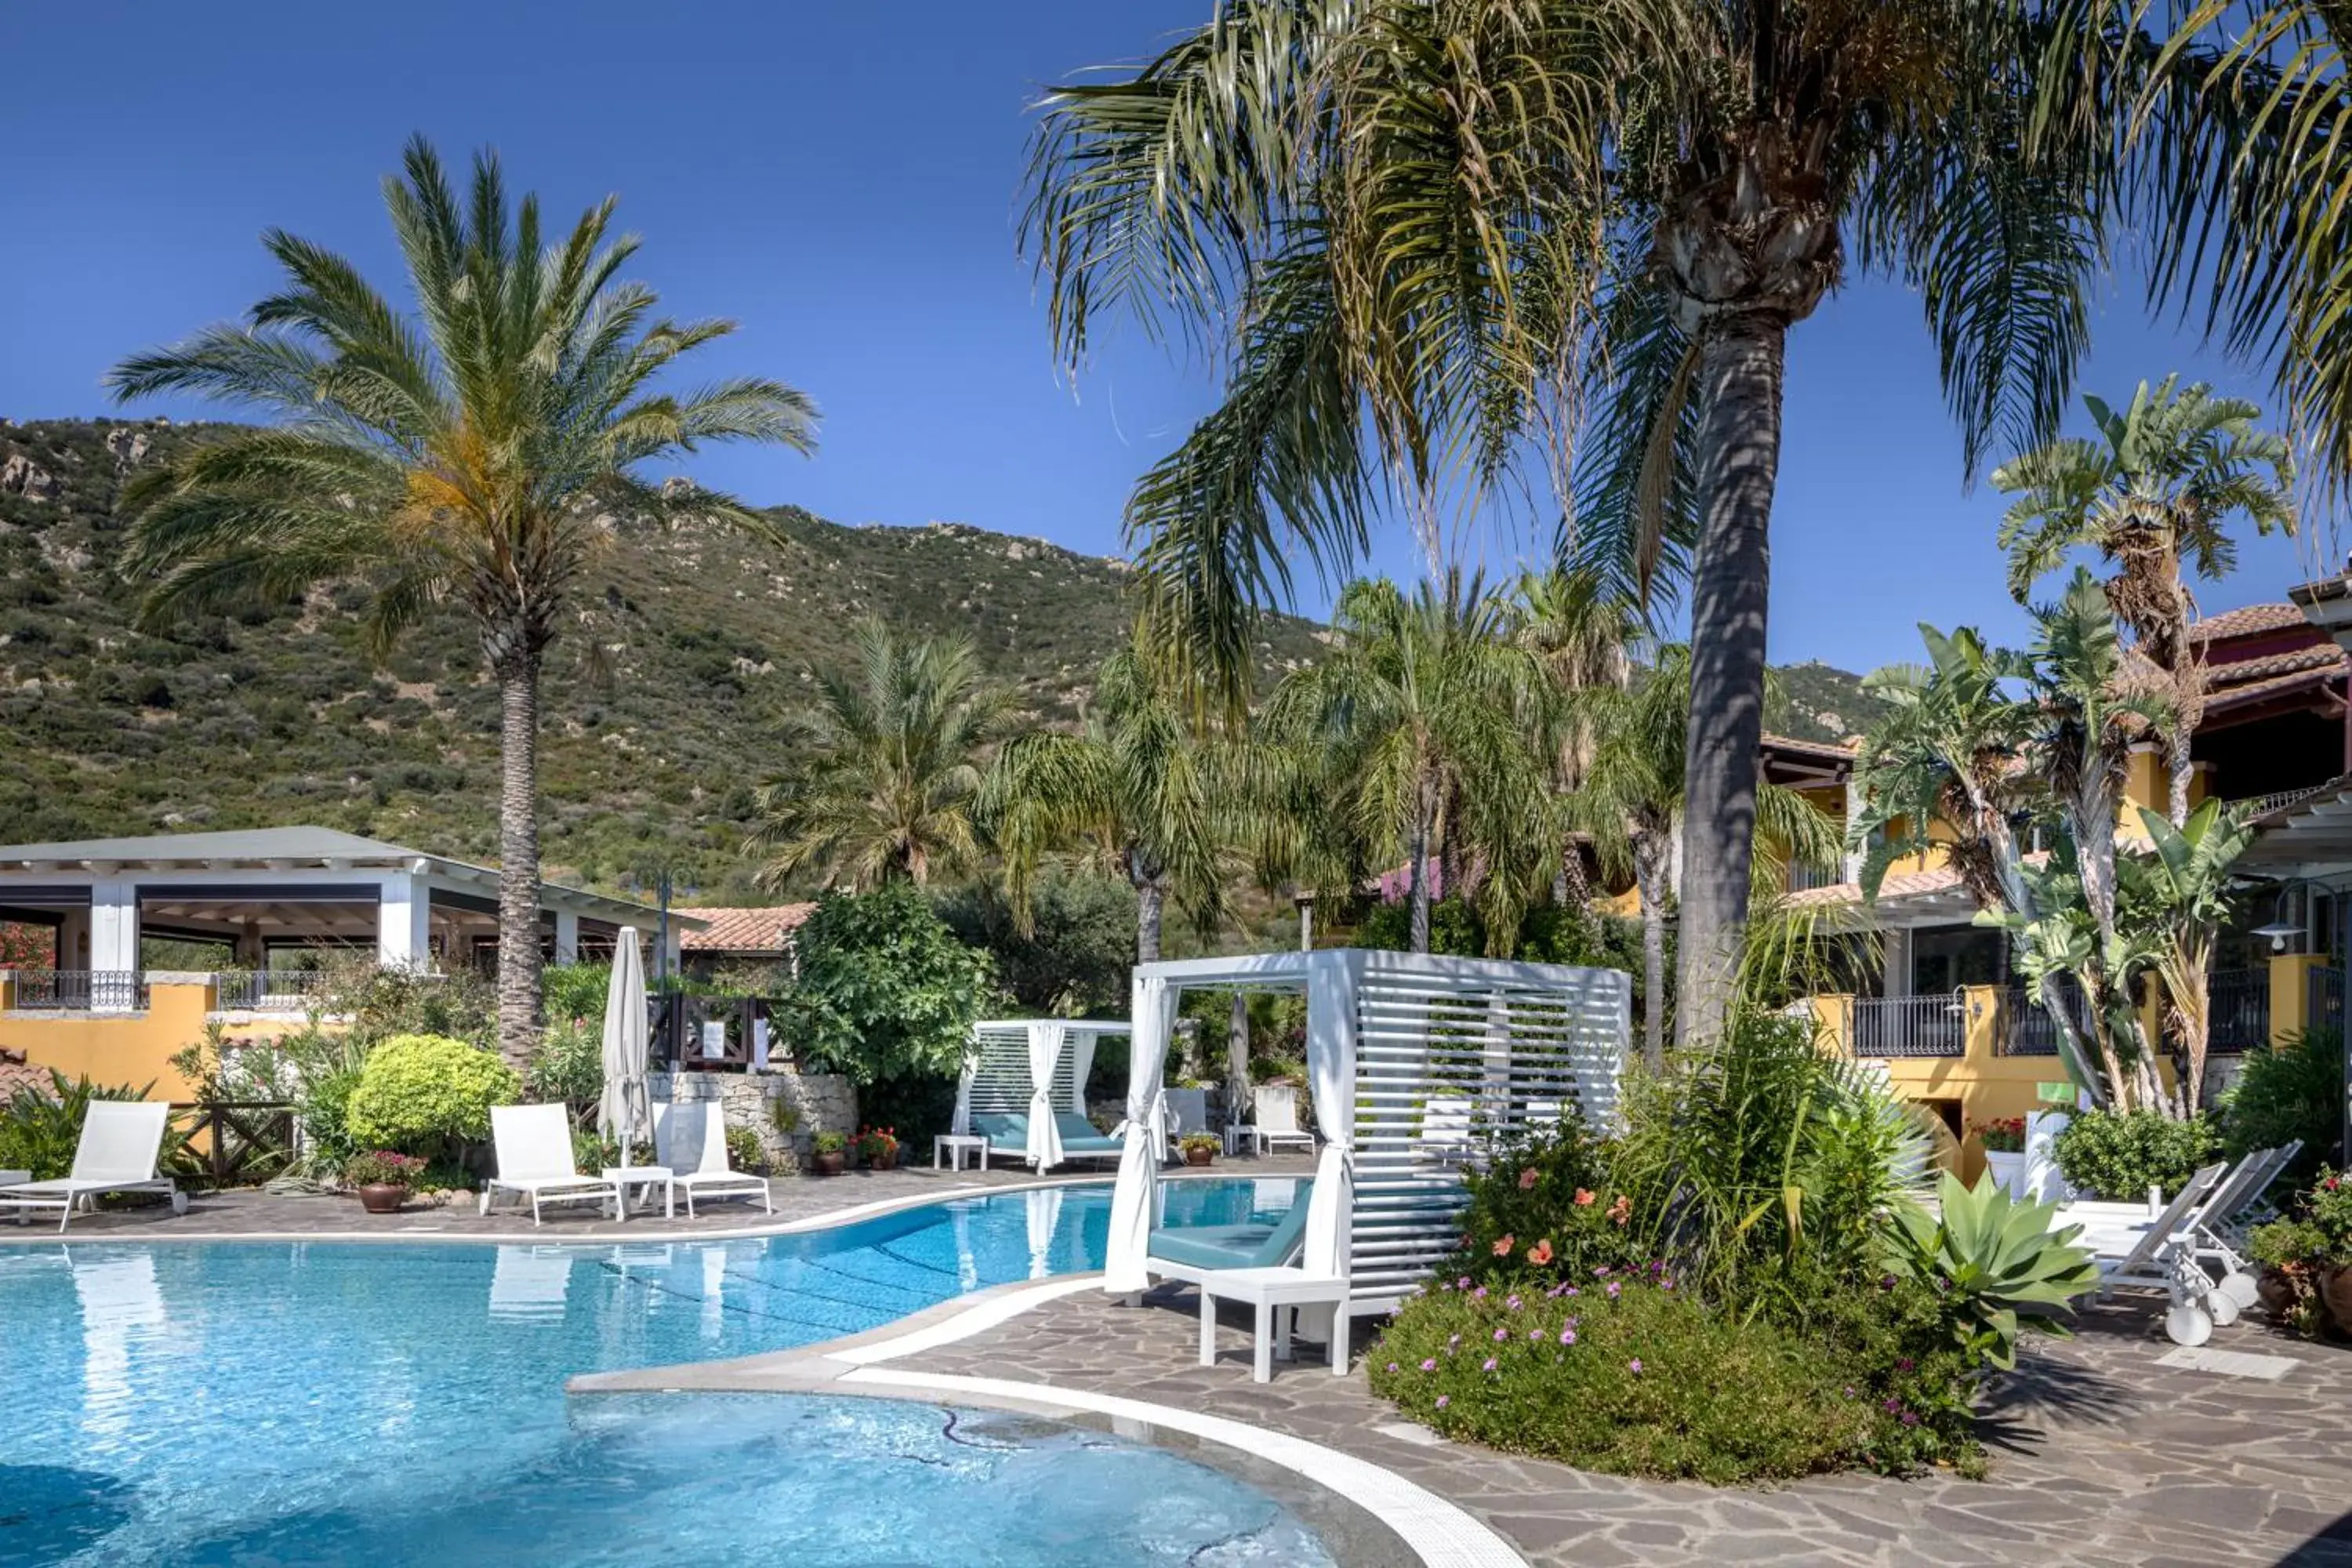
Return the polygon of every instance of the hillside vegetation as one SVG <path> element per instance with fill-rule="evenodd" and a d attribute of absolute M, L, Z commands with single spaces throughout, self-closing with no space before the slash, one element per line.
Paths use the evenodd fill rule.
<path fill-rule="evenodd" d="M 454 614 L 416 630 L 382 668 L 359 651 L 356 587 L 314 594 L 303 605 L 196 621 L 154 636 L 134 628 L 140 588 L 114 570 L 121 537 L 112 503 L 124 477 L 205 431 L 159 421 L 47 421 L 0 426 L 0 843 L 315 822 L 478 861 L 494 858 L 498 707 L 468 634 Z M 1080 710 L 1094 669 L 1124 636 L 1123 564 L 961 525 L 844 527 L 787 506 L 772 511 L 781 544 L 721 533 L 628 531 L 582 601 L 592 607 L 559 647 L 549 677 L 542 750 L 545 852 L 551 876 L 611 885 L 631 869 L 667 860 L 709 901 L 754 897 L 739 849 L 756 785 L 783 760 L 772 750 L 779 719 L 797 707 L 810 665 L 843 659 L 854 619 L 875 613 L 923 632 L 962 632 L 1041 722 L 1067 722 Z M 1851 675 L 1808 665 L 1786 672 L 1788 701 L 1773 726 L 1801 736 L 1835 739 L 1867 721 Z M 1314 627 L 1287 618 L 1271 626 L 1262 654 L 1269 673 L 1314 655 Z"/>

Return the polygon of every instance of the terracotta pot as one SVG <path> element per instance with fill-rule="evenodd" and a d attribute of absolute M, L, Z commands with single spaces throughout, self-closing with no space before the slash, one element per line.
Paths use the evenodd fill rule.
<path fill-rule="evenodd" d="M 899 1152 L 896 1147 L 887 1152 L 867 1159 L 868 1169 L 877 1171 L 884 1171 L 894 1169 L 898 1164 Z"/>
<path fill-rule="evenodd" d="M 399 1211 L 409 1198 L 409 1189 L 404 1184 L 373 1184 L 359 1187 L 358 1192 L 364 1211 L 371 1214 L 392 1214 Z"/>
<path fill-rule="evenodd" d="M 1212 1164 L 1215 1156 L 1215 1150 L 1207 1148 L 1193 1148 L 1183 1151 L 1187 1165 L 1206 1167 Z"/>
<path fill-rule="evenodd" d="M 2319 1295 L 2327 1313 L 2340 1331 L 2352 1335 L 2352 1267 L 2335 1267 L 2322 1271 L 2319 1282 Z"/>
<path fill-rule="evenodd" d="M 2283 1270 L 2264 1266 L 2257 1277 L 2258 1300 L 2273 1319 L 2282 1321 L 2296 1303 L 2296 1290 L 2293 1279 Z"/>
<path fill-rule="evenodd" d="M 846 1165 L 846 1155 L 845 1152 L 836 1151 L 829 1152 L 813 1152 L 810 1158 L 810 1167 L 812 1173 L 820 1176 L 836 1176 L 844 1173 Z"/>

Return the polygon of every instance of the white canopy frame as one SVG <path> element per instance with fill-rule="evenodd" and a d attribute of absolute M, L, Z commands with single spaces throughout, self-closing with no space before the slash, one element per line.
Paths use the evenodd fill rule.
<path fill-rule="evenodd" d="M 1128 1036 L 1132 1026 L 1119 1021 L 1045 1018 L 982 1021 L 973 1026 L 960 1079 L 951 1131 L 960 1135 L 969 1134 L 974 1114 L 1020 1115 L 1027 1119 L 1028 1142 L 1023 1152 L 1044 1172 L 1063 1160 L 1061 1142 L 1051 1115 L 1037 1114 L 1041 1099 L 1049 1110 L 1086 1113 L 1085 1091 L 1099 1039 L 1106 1035 Z M 1039 1065 L 1051 1066 L 1040 1082 Z"/>
<path fill-rule="evenodd" d="M 1349 1315 L 1392 1310 L 1456 1244 L 1465 1174 L 1507 1138 L 1577 1112 L 1596 1127 L 1615 1120 L 1618 1081 L 1631 1039 L 1631 976 L 1618 971 L 1353 949 L 1333 949 L 1157 963 L 1137 966 L 1125 1142 L 1113 1202 L 1104 1289 L 1130 1296 L 1149 1286 L 1148 1249 L 1159 1163 L 1150 1133 L 1160 1125 L 1166 1055 L 1181 991 L 1199 988 L 1286 991 L 1306 995 L 1307 1056 L 1318 1156 L 1299 1266 L 1307 1275 L 1347 1279 Z"/>

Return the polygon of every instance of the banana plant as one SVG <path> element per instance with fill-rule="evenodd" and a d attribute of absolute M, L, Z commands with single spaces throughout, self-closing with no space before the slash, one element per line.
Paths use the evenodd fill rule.
<path fill-rule="evenodd" d="M 1947 1172 L 1938 1184 L 1938 1215 L 1909 1201 L 1896 1205 L 1888 1238 L 1891 1266 L 1941 1290 L 1958 1345 L 1974 1360 L 2006 1371 L 2014 1367 L 2019 1337 L 2027 1328 L 2064 1337 L 2068 1331 L 2061 1319 L 2074 1299 L 2097 1288 L 2099 1275 L 2087 1249 L 2072 1245 L 2080 1226 L 2053 1227 L 2055 1205 L 2016 1202 L 1988 1175 L 1971 1190 Z"/>

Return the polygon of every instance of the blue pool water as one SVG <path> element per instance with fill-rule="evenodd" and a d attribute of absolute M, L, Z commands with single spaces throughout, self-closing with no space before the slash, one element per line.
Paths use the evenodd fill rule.
<path fill-rule="evenodd" d="M 660 1563 L 764 1562 L 816 1554 L 844 1563 L 1328 1563 L 1314 1537 L 1267 1497 L 1225 1476 L 1161 1451 L 1011 1417 L 877 1401 L 750 1396 L 564 1396 L 571 1373 L 748 1355 L 859 1331 L 976 1288 L 1099 1266 L 1108 1228 L 1108 1186 L 940 1204 L 816 1235 L 727 1242 L 495 1247 L 470 1244 L 121 1244 L 0 1247 L 0 1563 Z M 1273 1215 L 1289 1204 L 1291 1182 L 1171 1183 L 1165 1224 L 1196 1226 Z"/>

